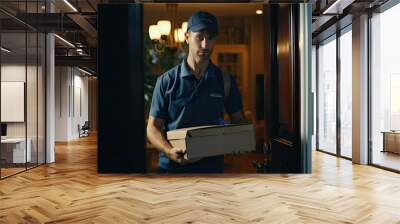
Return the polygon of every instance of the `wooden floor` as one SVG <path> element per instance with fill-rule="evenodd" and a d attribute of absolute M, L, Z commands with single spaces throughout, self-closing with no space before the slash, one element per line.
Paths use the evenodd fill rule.
<path fill-rule="evenodd" d="M 398 154 L 390 152 L 383 152 L 376 150 L 373 155 L 373 162 L 374 164 L 400 171 L 400 154 Z"/>
<path fill-rule="evenodd" d="M 28 169 L 32 169 L 38 166 L 36 165 L 38 164 L 30 164 L 28 163 L 25 168 L 25 164 L 19 164 L 15 167 L 11 167 L 13 165 L 10 165 L 10 167 L 3 168 L 0 168 L 1 178 L 4 178 L 15 174 L 18 173 L 25 171 Z"/>
<path fill-rule="evenodd" d="M 96 139 L 86 138 L 80 141 L 56 145 L 56 163 L 39 167 L 0 181 L 0 223 L 181 223 L 351 223 L 400 223 L 400 175 L 368 166 L 352 165 L 350 161 L 336 158 L 316 151 L 313 155 L 313 175 L 293 175 L 233 174 L 192 176 L 188 175 L 174 176 L 105 174 L 99 175 L 96 171 Z"/>
<path fill-rule="evenodd" d="M 19 168 L 0 168 L 1 169 L 0 173 L 1 171 L 1 178 L 2 178 L 13 175 L 14 174 L 25 171 L 26 170 L 25 166 L 24 168 L 17 167 Z"/>

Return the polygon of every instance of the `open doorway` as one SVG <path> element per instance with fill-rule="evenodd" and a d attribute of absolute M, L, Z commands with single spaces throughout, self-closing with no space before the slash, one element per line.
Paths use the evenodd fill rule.
<path fill-rule="evenodd" d="M 262 172 L 284 172 L 289 173 L 311 172 L 311 150 L 312 108 L 311 73 L 309 63 L 311 59 L 311 4 L 262 4 L 249 2 L 241 4 L 196 4 L 196 7 L 181 13 L 176 13 L 176 6 L 190 7 L 194 5 L 181 3 L 176 5 L 155 3 L 119 4 L 106 4 L 99 7 L 98 27 L 99 35 L 98 61 L 99 83 L 98 169 L 99 173 L 118 172 L 147 172 L 149 163 L 147 159 L 146 140 L 144 129 L 155 78 L 177 64 L 185 58 L 184 45 L 169 40 L 179 40 L 179 29 L 176 33 L 178 38 L 171 37 L 162 39 L 166 46 L 156 46 L 149 38 L 149 26 L 166 19 L 161 17 L 173 18 L 174 24 L 169 23 L 168 30 L 165 35 L 173 33 L 175 28 L 181 28 L 183 22 L 195 11 L 201 10 L 213 12 L 220 21 L 223 35 L 217 40 L 212 62 L 234 73 L 232 79 L 237 83 L 237 92 L 242 96 L 245 118 L 258 128 L 256 135 L 260 143 L 259 154 L 264 158 L 263 152 L 270 153 L 271 163 L 269 168 L 261 164 Z M 239 166 L 238 170 L 231 172 L 250 172 Z M 255 171 L 250 158 L 247 166 Z M 112 22 L 118 17 L 119 27 Z M 154 81 L 144 85 L 148 78 Z M 150 163 L 156 164 L 156 160 L 150 159 Z M 196 84 L 194 79 L 191 89 Z M 208 104 L 203 100 L 204 107 Z M 175 5 L 175 14 L 172 9 Z M 185 103 L 181 101 L 180 107 Z"/>
<path fill-rule="evenodd" d="M 145 96 L 145 119 L 147 120 L 156 78 L 184 60 L 187 55 L 187 45 L 182 40 L 179 31 L 192 14 L 197 11 L 206 11 L 215 15 L 218 21 L 220 32 L 217 37 L 212 56 L 211 61 L 223 71 L 232 75 L 237 83 L 243 104 L 243 111 L 247 122 L 254 124 L 256 136 L 257 150 L 250 153 L 238 155 L 224 155 L 224 173 L 252 173 L 257 172 L 252 161 L 261 161 L 265 157 L 262 151 L 264 130 L 264 48 L 264 28 L 262 10 L 264 4 L 254 3 L 230 3 L 226 4 L 218 3 L 213 4 L 199 3 L 192 4 L 182 3 L 145 3 L 143 7 L 144 52 Z M 171 28 L 165 45 L 160 47 L 150 40 L 149 27 L 156 24 L 161 20 L 170 20 Z M 147 140 L 147 168 L 149 172 L 155 172 L 158 164 L 158 152 Z M 225 119 L 229 118 L 225 114 Z"/>

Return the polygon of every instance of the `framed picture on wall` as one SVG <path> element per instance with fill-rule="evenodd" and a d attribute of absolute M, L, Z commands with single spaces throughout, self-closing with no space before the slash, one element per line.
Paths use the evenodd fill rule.
<path fill-rule="evenodd" d="M 1 82 L 1 122 L 25 122 L 24 116 L 25 108 L 24 109 L 25 97 L 25 82 Z"/>

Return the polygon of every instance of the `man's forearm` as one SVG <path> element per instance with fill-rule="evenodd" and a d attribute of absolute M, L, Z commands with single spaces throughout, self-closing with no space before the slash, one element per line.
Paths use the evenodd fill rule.
<path fill-rule="evenodd" d="M 167 139 L 166 140 L 165 133 L 155 127 L 150 127 L 149 129 L 148 127 L 147 136 L 148 140 L 152 143 L 157 150 L 162 152 L 167 153 L 172 147 Z"/>

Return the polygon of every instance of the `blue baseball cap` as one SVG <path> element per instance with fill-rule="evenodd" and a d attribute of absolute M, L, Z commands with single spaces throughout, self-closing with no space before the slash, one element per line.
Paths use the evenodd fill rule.
<path fill-rule="evenodd" d="M 211 32 L 216 35 L 218 34 L 218 23 L 216 17 L 210 13 L 202 11 L 199 11 L 192 14 L 188 21 L 188 30 L 195 32 L 201 31 L 201 30 L 205 29 Z"/>

